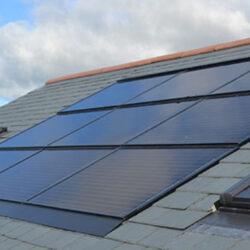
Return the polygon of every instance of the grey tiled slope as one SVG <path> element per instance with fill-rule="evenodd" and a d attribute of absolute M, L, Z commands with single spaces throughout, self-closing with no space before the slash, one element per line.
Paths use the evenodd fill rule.
<path fill-rule="evenodd" d="M 0 126 L 7 126 L 9 130 L 9 133 L 0 138 L 0 142 L 11 136 L 12 136 L 40 122 L 53 115 L 60 110 L 106 87 L 114 83 L 118 80 L 130 77 L 142 76 L 146 74 L 153 74 L 178 70 L 215 63 L 224 62 L 240 58 L 245 58 L 250 57 L 250 45 L 244 45 L 246 46 L 237 47 L 225 50 L 218 51 L 211 53 L 203 54 L 177 59 L 165 61 L 118 71 L 106 73 L 55 83 L 39 88 L 12 102 L 5 106 L 0 108 Z"/>
<path fill-rule="evenodd" d="M 213 208 L 214 201 L 218 199 L 218 195 L 232 185 L 250 173 L 250 144 L 246 144 L 240 150 L 225 158 L 217 165 L 201 174 L 196 178 L 182 186 L 170 195 L 157 202 L 152 206 L 129 220 L 104 238 L 99 238 L 77 233 L 70 232 L 7 218 L 0 217 L 0 249 L 106 249 L 234 249 L 247 249 L 250 244 L 250 240 L 233 237 L 227 237 L 197 232 L 190 232 L 187 228 L 211 212 Z M 114 72 L 65 81 L 42 87 L 5 106 L 0 108 L 0 126 L 8 126 L 10 132 L 0 139 L 3 140 L 53 115 L 59 110 L 113 83 L 119 79 L 151 73 L 156 73 L 182 69 L 196 66 L 248 57 L 250 56 L 250 45 L 184 58 L 162 62 Z"/>

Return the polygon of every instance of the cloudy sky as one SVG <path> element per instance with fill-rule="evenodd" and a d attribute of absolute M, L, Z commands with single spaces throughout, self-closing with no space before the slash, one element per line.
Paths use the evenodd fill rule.
<path fill-rule="evenodd" d="M 137 60 L 201 47 L 248 37 L 250 33 L 250 0 L 227 0 L 221 1 L 213 0 L 121 0 L 10 0 L 8 1 L 0 1 L 0 105 L 16 98 L 42 85 L 48 79 L 64 75 Z"/>

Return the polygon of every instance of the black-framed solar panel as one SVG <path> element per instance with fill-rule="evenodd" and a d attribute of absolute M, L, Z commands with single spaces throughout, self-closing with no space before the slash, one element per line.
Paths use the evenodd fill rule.
<path fill-rule="evenodd" d="M 109 106 L 115 106 L 119 105 L 140 94 L 169 79 L 173 77 L 173 75 L 164 75 L 166 76 L 150 77 L 152 78 L 130 81 L 126 82 L 116 83 L 95 94 L 90 96 L 83 100 L 61 111 L 63 112 L 97 108 L 101 108 Z"/>
<path fill-rule="evenodd" d="M 250 137 L 250 126 L 249 128 L 250 120 L 250 96 L 236 96 L 238 97 L 233 97 L 213 99 L 205 100 L 196 105 L 172 119 L 154 128 L 153 129 L 129 142 L 128 144 L 198 144 L 203 143 L 207 144 L 214 143 L 239 143 Z"/>
<path fill-rule="evenodd" d="M 116 227 L 125 219 L 140 211 L 188 180 L 217 162 L 238 147 L 240 143 L 250 138 L 250 95 L 245 94 L 237 96 L 223 95 L 203 97 L 212 92 L 216 94 L 248 91 L 249 61 L 234 64 L 192 71 L 175 75 L 168 75 L 117 83 L 65 109 L 57 115 L 0 144 L 0 215 L 12 217 L 100 236 L 104 236 Z M 244 189 L 236 199 L 248 199 L 249 191 Z M 168 103 L 162 100 L 181 99 Z M 189 97 L 195 97 L 194 101 L 190 101 Z M 92 109 L 103 109 L 103 111 L 97 111 Z M 214 91 L 221 86 L 220 90 Z"/>
<path fill-rule="evenodd" d="M 128 102 L 130 104 L 145 102 L 157 101 L 191 97 L 205 95 L 209 94 L 210 92 L 242 75 L 244 73 L 250 70 L 250 62 L 241 63 L 223 66 L 203 69 L 188 72 L 184 73 L 178 75 L 172 79 L 133 99 Z M 244 78 L 242 80 L 244 83 Z M 241 79 L 237 80 L 241 81 Z"/>
<path fill-rule="evenodd" d="M 187 178 L 204 168 L 224 155 L 232 149 L 226 148 L 177 148 L 173 149 L 124 149 L 117 151 L 74 176 L 70 178 L 31 200 L 31 203 L 36 204 L 88 212 L 98 213 L 124 217 L 134 212 L 137 208 L 151 199 L 155 200 L 159 193 L 171 190 Z"/>
<path fill-rule="evenodd" d="M 214 92 L 214 94 L 234 93 L 235 92 L 245 92 L 250 91 L 250 73 L 248 73 L 243 76 L 230 83 Z"/>
<path fill-rule="evenodd" d="M 176 103 L 137 107 L 117 109 L 105 116 L 91 124 L 75 132 L 52 144 L 52 146 L 72 146 L 101 145 L 118 145 L 123 143 L 131 139 L 135 136 L 147 129 L 164 120 L 169 118 L 184 109 L 192 105 L 194 103 L 192 102 L 179 103 L 181 104 Z"/>
<path fill-rule="evenodd" d="M 5 170 L 22 161 L 29 157 L 38 152 L 39 151 L 32 151 L 34 150 L 28 151 L 20 151 L 15 150 L 11 151 L 0 151 L 0 173 Z"/>
<path fill-rule="evenodd" d="M 3 216 L 9 217 L 34 223 L 55 227 L 61 229 L 70 230 L 76 232 L 80 232 L 103 237 L 109 233 L 122 223 L 122 218 L 117 218 L 86 213 L 79 213 L 72 211 L 63 210 L 50 208 L 42 206 L 33 206 L 28 204 L 3 201 L 0 201 L 0 214 Z"/>
<path fill-rule="evenodd" d="M 83 113 L 77 114 L 61 115 L 57 115 L 50 118 L 31 128 L 4 142 L 0 144 L 0 148 L 11 147 L 43 147 L 66 135 L 83 126 L 84 126 L 105 114 L 108 111 L 96 111 L 98 112 Z"/>
<path fill-rule="evenodd" d="M 31 197 L 45 188 L 55 183 L 61 179 L 87 166 L 91 163 L 109 153 L 110 150 L 61 150 L 60 151 L 54 150 L 47 150 L 41 152 L 0 174 L 0 199 L 20 201 L 27 201 Z"/>

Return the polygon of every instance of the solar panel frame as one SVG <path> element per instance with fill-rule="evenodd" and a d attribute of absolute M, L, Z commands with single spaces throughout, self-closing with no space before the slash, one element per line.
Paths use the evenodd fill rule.
<path fill-rule="evenodd" d="M 98 112 L 83 113 L 77 114 L 59 115 L 55 115 L 37 124 L 6 140 L 0 144 L 0 148 L 25 148 L 23 147 L 32 148 L 43 148 L 73 132 L 88 125 L 106 115 L 110 112 L 107 111 L 96 111 Z"/>
<path fill-rule="evenodd" d="M 179 74 L 175 77 L 159 85 L 147 92 L 137 96 L 137 97 L 130 100 L 126 105 L 140 105 L 140 103 L 163 102 L 171 102 L 182 101 L 186 99 L 192 100 L 193 99 L 199 99 L 213 94 L 217 89 L 221 89 L 223 86 L 228 85 L 233 81 L 240 80 L 246 73 L 249 65 L 250 70 L 250 62 L 244 62 L 239 66 L 238 64 L 224 65 L 220 67 L 214 67 L 201 69 L 190 71 L 183 72 Z M 223 83 L 219 81 L 215 82 L 211 80 L 206 82 L 208 84 L 204 84 L 204 79 L 199 79 L 203 74 L 207 74 L 214 71 L 215 78 L 219 77 L 216 75 L 220 69 L 224 70 L 224 75 L 226 75 L 226 80 L 225 78 Z M 230 75 L 233 66 L 240 68 L 239 69 L 238 75 L 231 78 Z M 178 94 L 178 91 L 182 91 L 183 93 Z M 173 96 L 172 92 L 176 92 Z M 186 78 L 189 78 L 188 83 Z M 205 90 L 201 89 L 205 87 Z"/>
<path fill-rule="evenodd" d="M 1 161 L 0 168 L 0 174 L 5 171 L 6 171 L 11 168 L 31 157 L 38 153 L 40 151 L 36 150 L 23 151 L 21 150 L 12 150 L 10 151 L 0 150 L 0 157 Z M 10 154 L 9 162 L 7 164 L 3 161 L 6 160 L 6 155 L 7 155 Z M 18 154 L 17 157 L 19 159 L 13 160 L 16 154 Z M 22 158 L 21 155 L 21 154 L 24 154 Z"/>
<path fill-rule="evenodd" d="M 247 107 L 250 102 L 250 95 L 246 95 L 242 96 L 238 96 L 209 99 L 204 99 L 197 102 L 191 108 L 186 110 L 170 120 L 157 125 L 126 143 L 129 145 L 136 145 L 153 144 L 162 145 L 181 144 L 185 145 L 200 144 L 241 144 L 250 138 L 250 133 L 248 133 L 247 126 L 243 127 L 242 120 L 247 124 L 247 116 L 250 121 L 250 112 L 246 113 L 243 112 L 242 108 L 245 108 L 245 112 L 248 112 Z M 236 110 L 236 105 L 230 107 L 224 104 L 231 103 L 245 104 L 238 108 L 243 119 L 240 119 L 240 115 Z M 229 129 L 224 129 L 229 124 L 235 127 Z M 231 120 L 227 122 L 226 116 Z M 210 132 L 214 130 L 217 134 Z M 232 129 L 235 129 L 234 133 L 232 133 Z M 174 137 L 175 133 L 179 137 Z M 231 117 L 233 113 L 235 117 Z M 224 133 L 224 137 L 222 137 Z"/>
<path fill-rule="evenodd" d="M 146 207 L 152 204 L 179 186 L 209 167 L 218 162 L 219 160 L 237 149 L 242 142 L 225 142 L 221 143 L 207 142 L 184 144 L 143 144 L 123 144 L 127 141 L 113 145 L 109 144 L 77 145 L 59 145 L 51 143 L 41 146 L 29 145 L 31 149 L 41 149 L 58 151 L 61 150 L 110 150 L 110 153 L 101 157 L 95 161 L 91 162 L 85 167 L 80 168 L 57 180 L 21 202 L 17 200 L 0 199 L 0 213 L 10 217 L 27 220 L 29 221 L 62 228 L 101 236 L 105 236 L 109 232 L 119 225 L 124 220 L 141 211 Z M 111 156 L 120 150 L 132 150 L 145 149 L 150 150 L 150 147 L 156 150 L 160 150 L 164 148 L 173 149 L 194 149 L 198 147 L 202 149 L 209 148 L 224 149 L 223 153 L 206 162 L 193 171 L 177 181 L 143 201 L 126 212 L 122 214 L 114 214 L 102 211 L 100 212 L 92 210 L 79 210 L 75 208 L 70 209 L 65 207 L 42 204 L 36 201 L 39 197 L 74 177 L 94 167 L 99 162 Z M 58 113 L 57 117 L 64 115 L 70 115 L 70 113 L 79 113 L 99 110 L 108 111 L 104 113 L 103 117 L 114 112 L 118 109 L 132 108 L 132 104 L 136 107 L 147 105 L 157 105 L 157 102 L 162 105 L 166 102 L 189 102 L 191 99 L 197 101 L 181 111 L 176 113 L 172 118 L 193 108 L 207 98 L 215 98 L 226 97 L 227 93 L 218 93 L 214 90 L 207 95 L 178 98 L 174 100 L 159 100 L 148 103 L 126 104 L 126 101 L 120 105 L 100 107 L 81 110 L 77 110 L 65 111 L 65 109 Z M 162 121 L 147 129 L 141 133 L 143 134 L 164 122 Z M 161 82 L 142 93 L 148 92 L 165 83 Z M 28 148 L 20 144 L 18 149 Z M 85 224 L 94 224 L 94 227 L 90 228 Z M 6 148 L 0 146 L 0 153 Z M 39 213 L 43 214 L 42 218 L 39 218 Z M 169 117 L 163 121 L 169 122 Z M 11 150 L 16 149 L 15 147 L 10 147 Z M 53 141 L 57 143 L 60 139 Z M 210 93 L 215 92 L 213 96 Z M 135 138 L 139 137 L 136 134 Z M 227 86 L 229 83 L 223 85 Z M 84 222 L 82 225 L 80 221 Z M 246 137 L 245 140 L 250 137 Z M 79 129 L 73 130 L 78 131 Z"/>
<path fill-rule="evenodd" d="M 69 206 L 64 206 L 60 203 L 56 203 L 56 200 L 60 199 L 61 195 L 52 195 L 53 197 L 54 204 L 49 202 L 45 202 L 45 204 L 41 198 L 43 196 L 45 196 L 52 191 L 52 193 L 59 187 L 66 184 L 67 182 L 74 183 L 74 185 L 78 186 L 78 183 L 82 185 L 85 185 L 85 179 L 88 180 L 91 181 L 92 179 L 88 174 L 86 175 L 87 172 L 93 172 L 93 168 L 98 169 L 103 171 L 99 173 L 102 177 L 102 182 L 104 181 L 106 184 L 103 183 L 104 186 L 99 188 L 92 183 L 88 183 L 95 186 L 94 194 L 97 191 L 97 192 L 101 191 L 101 197 L 107 201 L 108 197 L 105 198 L 105 194 L 106 190 L 105 189 L 109 190 L 110 188 L 113 184 L 111 182 L 109 185 L 108 179 L 113 180 L 114 180 L 116 175 L 115 173 L 117 172 L 118 176 L 119 176 L 119 169 L 121 169 L 122 163 L 118 164 L 117 163 L 117 167 L 119 166 L 120 167 L 115 172 L 110 170 L 106 172 L 105 168 L 111 168 L 110 164 L 114 164 L 114 160 L 110 160 L 117 156 L 115 155 L 120 152 L 119 150 L 106 157 L 100 161 L 94 164 L 89 168 L 84 170 L 80 173 L 80 171 L 77 175 L 70 177 L 72 178 L 65 179 L 65 181 L 60 183 L 49 190 L 48 190 L 43 193 L 42 193 L 29 201 L 33 204 L 43 205 L 47 206 L 58 207 L 64 209 L 71 209 L 77 211 L 88 212 L 89 214 L 92 210 L 92 213 L 108 215 L 121 217 L 126 218 L 127 218 L 141 209 L 147 205 L 145 204 L 151 204 L 164 195 L 165 195 L 169 192 L 174 188 L 178 187 L 178 186 L 192 177 L 201 171 L 208 168 L 210 166 L 216 162 L 222 157 L 224 157 L 235 150 L 235 148 L 223 148 L 216 147 L 218 148 L 208 147 L 204 149 L 197 149 L 182 148 L 184 149 L 178 148 L 164 148 L 158 149 L 156 148 L 152 150 L 158 153 L 160 149 L 162 152 L 160 153 L 165 153 L 161 150 L 167 150 L 166 153 L 169 149 L 173 154 L 175 149 L 176 150 L 183 150 L 183 153 L 186 153 L 190 151 L 195 152 L 195 150 L 203 153 L 209 152 L 215 150 L 214 155 L 213 157 L 207 156 L 210 160 L 208 162 L 207 160 L 200 166 L 196 167 L 192 166 L 193 170 L 184 170 L 188 172 L 188 174 L 186 174 L 180 178 L 178 176 L 178 181 L 175 180 L 174 179 L 172 185 L 166 184 L 163 185 L 168 185 L 164 188 L 161 188 L 161 189 L 160 193 L 159 190 L 153 194 L 147 197 L 148 198 L 144 201 L 140 201 L 136 206 L 131 207 L 131 209 L 124 210 L 123 212 L 115 212 L 114 213 L 115 209 L 107 210 L 100 210 L 101 206 L 99 203 L 95 205 L 96 209 L 85 208 L 80 208 L 73 205 L 74 202 L 72 201 L 73 195 L 73 193 L 68 192 L 67 195 L 67 203 L 71 205 Z M 90 188 L 89 186 L 83 189 L 79 185 L 78 189 L 82 190 L 81 197 L 84 198 L 86 189 L 90 192 L 92 185 Z M 77 178 L 81 175 L 85 175 L 85 178 L 80 180 L 80 182 L 75 180 L 75 176 Z M 172 173 L 174 169 L 171 170 L 172 172 L 170 174 L 169 169 L 167 169 L 163 171 L 168 171 L 168 178 L 173 175 L 171 174 L 176 174 Z M 134 154 L 138 154 L 138 149 L 129 149 Z M 132 188 L 137 183 L 134 183 L 132 178 L 131 182 L 132 181 L 129 187 Z M 123 190 L 127 192 L 132 195 L 132 194 L 127 188 L 123 187 L 122 191 Z M 127 171 L 126 167 L 121 170 L 127 172 L 134 165 L 131 165 L 131 166 Z M 112 199 L 115 197 L 116 202 L 117 204 L 117 202 L 118 193 L 116 196 L 111 195 Z M 150 154 L 147 150 L 149 151 L 153 149 L 146 149 L 146 150 L 147 155 L 145 156 L 149 157 L 148 155 Z M 112 176 L 107 175 L 106 178 L 104 172 L 108 173 L 112 173 Z M 127 157 L 128 161 L 127 159 L 126 165 L 130 164 L 128 160 L 132 158 L 131 157 Z M 121 183 L 123 182 L 122 180 L 118 182 L 118 178 L 116 182 L 121 184 L 118 185 L 125 185 Z M 86 203 L 88 208 L 90 203 L 91 205 L 91 201 L 87 202 L 86 200 Z M 109 201 L 108 206 L 112 207 L 112 203 L 113 202 Z M 103 207 L 107 207 L 106 206 L 100 199 L 100 201 Z M 103 162 L 108 162 L 107 164 L 102 166 Z M 118 190 L 118 187 L 113 187 L 114 190 Z M 139 178 L 143 178 L 141 176 L 145 176 L 141 173 Z M 145 165 L 143 168 L 143 173 L 145 172 Z M 122 199 L 123 201 L 123 195 L 119 195 Z M 150 177 L 148 176 L 149 178 L 153 178 L 151 173 Z M 77 198 L 77 202 L 82 202 Z M 139 149 L 139 151 L 145 150 L 145 149 Z M 165 165 L 167 164 L 168 160 L 166 160 Z M 158 179 L 157 184 L 158 185 L 159 184 L 159 180 Z M 120 149 L 124 152 L 125 149 Z M 157 165 L 157 163 L 155 163 L 155 168 Z M 161 173 L 161 179 L 163 175 Z M 134 175 L 133 178 L 137 178 Z M 141 159 L 140 155 L 138 157 Z M 128 199 L 132 199 L 131 201 L 134 199 L 130 198 Z M 124 207 L 126 205 L 123 205 L 123 209 Z M 139 190 L 139 187 L 136 189 Z M 146 161 L 147 163 L 150 161 Z M 148 169 L 150 172 L 152 171 Z M 96 171 L 98 170 L 94 170 L 94 172 Z M 128 178 L 125 180 L 129 180 Z M 97 197 L 99 196 L 93 195 Z M 127 150 L 128 153 L 128 149 L 125 150 Z M 157 159 L 154 160 L 157 161 Z M 99 183 L 99 181 L 96 182 Z"/>
<path fill-rule="evenodd" d="M 103 109 L 110 109 L 114 108 L 118 106 L 121 106 L 127 102 L 131 99 L 154 88 L 154 87 L 175 77 L 175 75 L 169 74 L 165 74 L 167 75 L 154 76 L 156 77 L 134 80 L 132 80 L 125 83 L 126 82 L 117 82 L 105 88 L 104 89 L 93 94 L 60 111 L 59 113 L 64 114 L 66 113 L 77 112 L 89 111 L 93 109 L 98 109 L 96 110 Z M 138 93 L 134 93 L 132 92 L 136 90 L 130 91 L 129 94 L 124 91 L 120 93 L 124 95 L 120 102 L 119 100 L 119 96 L 117 97 L 117 91 L 115 90 L 115 94 L 113 93 L 112 92 L 114 88 L 119 90 L 119 87 L 129 86 L 135 88 L 139 86 L 136 84 L 141 84 L 141 82 L 144 84 L 140 87 L 144 87 L 146 89 L 136 92 Z M 102 96 L 103 92 L 109 92 L 111 89 L 111 100 L 109 97 L 106 101 L 107 103 L 105 104 L 105 99 L 103 104 L 101 105 L 95 106 L 92 104 L 86 104 L 90 99 L 90 103 L 91 102 L 97 103 L 101 101 L 102 103 Z M 151 84 L 152 85 L 146 88 L 145 87 L 147 82 L 154 82 L 155 80 L 155 83 Z M 114 99 L 112 102 L 112 98 L 118 98 L 116 99 L 118 100 Z M 91 99 L 95 100 L 91 101 Z"/>
<path fill-rule="evenodd" d="M 122 218 L 96 215 L 92 214 L 84 213 L 80 213 L 75 211 L 65 210 L 57 208 L 57 209 L 52 208 L 43 206 L 35 206 L 31 204 L 14 202 L 10 201 L 0 201 L 0 215 L 16 219 L 23 220 L 28 222 L 41 224 L 47 226 L 52 226 L 57 228 L 62 229 L 79 232 L 101 237 L 105 236 L 121 224 L 123 220 Z"/>
<path fill-rule="evenodd" d="M 117 109 L 93 123 L 55 142 L 50 145 L 53 146 L 90 146 L 97 145 L 99 146 L 104 145 L 117 146 L 123 144 L 147 130 L 166 120 L 170 119 L 180 113 L 194 105 L 194 102 L 186 102 L 178 104 L 163 104 L 148 106 L 136 107 L 120 109 Z"/>
<path fill-rule="evenodd" d="M 109 149 L 90 150 L 84 149 L 65 149 L 61 150 L 44 150 L 11 168 L 0 174 L 0 200 L 14 200 L 24 202 L 28 200 L 31 197 L 54 184 L 71 175 L 86 168 L 97 160 L 101 159 L 113 151 Z"/>

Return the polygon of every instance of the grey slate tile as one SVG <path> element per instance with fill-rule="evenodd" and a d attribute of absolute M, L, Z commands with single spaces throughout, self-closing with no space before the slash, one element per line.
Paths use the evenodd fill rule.
<path fill-rule="evenodd" d="M 2 242 L 6 240 L 8 240 L 8 238 L 4 236 L 1 236 L 0 234 L 0 242 Z"/>
<path fill-rule="evenodd" d="M 238 239 L 250 240 L 250 232 L 245 230 L 233 228 L 219 226 L 215 226 L 206 224 L 197 224 L 192 227 L 189 230 L 193 232 L 204 233 L 214 235 L 231 238 Z"/>
<path fill-rule="evenodd" d="M 160 226 L 178 229 L 184 229 L 196 222 L 207 215 L 208 213 L 206 212 L 186 210 L 182 211 L 174 210 L 167 210 L 163 217 L 159 217 L 152 221 L 152 225 L 153 224 Z"/>
<path fill-rule="evenodd" d="M 212 211 L 212 208 L 216 200 L 217 201 L 219 199 L 219 195 L 209 195 L 207 196 L 201 200 L 191 205 L 189 208 L 190 209 L 202 211 Z"/>
<path fill-rule="evenodd" d="M 157 228 L 150 226 L 134 223 L 129 222 L 125 224 L 124 224 L 110 233 L 107 237 L 108 238 L 119 240 L 124 242 L 135 243 L 136 243 L 154 232 L 158 229 Z"/>
<path fill-rule="evenodd" d="M 165 208 L 156 207 L 152 206 L 135 216 L 130 219 L 130 221 L 149 224 L 152 223 L 150 222 L 157 218 L 164 215 L 166 210 Z"/>
<path fill-rule="evenodd" d="M 32 250 L 48 250 L 50 248 L 47 248 L 35 246 L 35 247 L 32 248 Z"/>
<path fill-rule="evenodd" d="M 34 249 L 34 245 L 29 244 L 22 242 L 19 243 L 19 244 L 12 248 L 10 249 L 13 250 L 27 250 Z"/>
<path fill-rule="evenodd" d="M 237 151 L 223 159 L 221 162 L 227 162 L 231 163 L 229 162 L 242 163 L 250 163 L 250 150 L 239 150 Z"/>
<path fill-rule="evenodd" d="M 196 177 L 196 178 L 183 185 L 179 188 L 177 189 L 178 191 L 193 192 L 203 192 L 204 186 L 206 186 L 210 185 L 216 181 L 214 178 L 200 177 Z"/>
<path fill-rule="evenodd" d="M 34 229 L 18 237 L 21 240 L 27 242 L 33 242 L 36 238 L 40 238 L 41 237 L 48 232 L 52 231 L 51 230 L 50 228 L 37 225 Z"/>
<path fill-rule="evenodd" d="M 62 249 L 73 250 L 83 250 L 94 249 L 94 245 L 98 243 L 100 239 L 85 235 L 75 240 L 71 243 L 62 248 Z"/>
<path fill-rule="evenodd" d="M 250 169 L 250 164 L 231 163 L 221 163 L 204 172 L 201 176 L 214 177 L 242 177 L 242 176 L 241 172 L 248 168 Z"/>
<path fill-rule="evenodd" d="M 212 194 L 219 194 L 223 192 L 230 187 L 236 183 L 240 181 L 240 179 L 238 178 L 218 178 L 202 177 L 198 177 L 185 184 L 178 189 L 180 191 L 185 191 L 198 192 Z"/>
<path fill-rule="evenodd" d="M 12 219 L 5 217 L 0 217 L 0 228 L 5 225 L 11 222 L 12 220 Z"/>
<path fill-rule="evenodd" d="M 50 230 L 41 236 L 36 238 L 32 240 L 32 243 L 37 244 L 35 245 L 51 248 L 56 249 L 60 249 L 64 247 L 81 238 L 81 234 L 69 232 L 69 231 L 54 230 Z"/>
<path fill-rule="evenodd" d="M 248 165 L 246 166 L 248 167 L 238 173 L 238 176 L 242 178 L 246 177 L 246 176 L 250 175 L 250 166 Z"/>
<path fill-rule="evenodd" d="M 215 194 L 220 194 L 225 191 L 232 186 L 241 180 L 242 179 L 236 178 L 216 178 L 215 182 L 210 184 L 211 185 L 206 186 L 206 187 L 204 186 L 203 190 L 208 193 Z"/>
<path fill-rule="evenodd" d="M 159 229 L 145 238 L 139 241 L 139 244 L 143 245 L 146 247 L 164 248 L 166 245 L 178 236 L 184 232 L 180 230 L 167 229 L 161 228 Z"/>
<path fill-rule="evenodd" d="M 7 240 L 0 242 L 0 249 L 7 250 L 12 248 L 20 244 L 21 242 L 17 240 L 11 239 L 7 239 Z"/>
<path fill-rule="evenodd" d="M 250 240 L 242 240 L 237 242 L 230 248 L 228 249 L 235 250 L 249 250 L 250 248 Z"/>
<path fill-rule="evenodd" d="M 173 193 L 162 199 L 153 205 L 155 205 L 156 206 L 170 208 L 185 209 L 191 205 L 192 204 L 207 196 L 205 194 L 189 192 L 179 192 L 177 191 Z"/>
<path fill-rule="evenodd" d="M 213 249 L 223 250 L 227 249 L 230 247 L 231 247 L 236 244 L 239 240 L 224 237 L 216 236 L 209 236 L 209 237 L 195 245 L 193 249 L 194 250 L 215 250 Z"/>
<path fill-rule="evenodd" d="M 20 221 L 16 221 L 12 220 L 12 221 L 0 227 L 0 234 L 3 235 L 8 235 L 8 233 L 9 233 L 14 230 L 15 230 L 22 225 L 22 222 Z"/>
<path fill-rule="evenodd" d="M 242 149 L 250 149 L 250 142 L 247 143 L 240 148 Z"/>
<path fill-rule="evenodd" d="M 26 233 L 30 232 L 32 230 L 37 226 L 34 224 L 23 222 L 22 221 L 22 225 L 21 225 L 15 229 L 6 234 L 9 237 L 14 238 L 18 238 Z"/>
<path fill-rule="evenodd" d="M 109 239 L 100 239 L 97 243 L 92 246 L 92 249 L 97 250 L 107 250 L 107 249 L 111 250 L 116 248 L 122 245 L 124 243 L 117 241 L 116 241 Z"/>
<path fill-rule="evenodd" d="M 165 245 L 164 249 L 177 250 L 179 250 L 186 249 L 184 250 L 193 249 L 194 246 L 200 242 L 201 242 L 207 238 L 208 236 L 204 234 L 200 234 L 196 233 L 187 232 L 182 235 L 179 236 L 169 243 Z"/>
<path fill-rule="evenodd" d="M 132 220 L 137 222 L 142 223 L 158 226 L 170 228 L 180 229 L 184 229 L 191 225 L 202 218 L 208 214 L 207 212 L 196 211 L 186 210 L 181 210 L 167 209 L 155 207 L 152 207 L 134 217 Z"/>
<path fill-rule="evenodd" d="M 117 250 L 147 250 L 145 249 L 149 250 L 150 249 L 139 246 L 126 244 L 122 244 L 122 245 L 114 249 Z"/>

